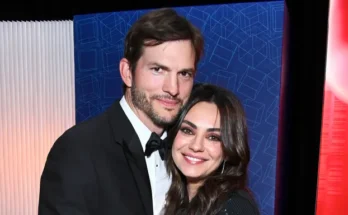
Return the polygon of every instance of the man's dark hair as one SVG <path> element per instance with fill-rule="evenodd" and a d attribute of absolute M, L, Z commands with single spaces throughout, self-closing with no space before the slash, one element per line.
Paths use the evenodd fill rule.
<path fill-rule="evenodd" d="M 129 65 L 133 75 L 139 59 L 142 55 L 144 46 L 156 46 L 168 41 L 187 40 L 191 40 L 195 53 L 195 68 L 203 54 L 204 44 L 204 40 L 201 32 L 184 17 L 180 16 L 175 10 L 168 8 L 163 8 L 148 12 L 138 19 L 129 30 L 125 39 L 124 53 L 124 57 L 129 61 Z M 126 86 L 124 83 L 123 88 L 125 93 Z"/>

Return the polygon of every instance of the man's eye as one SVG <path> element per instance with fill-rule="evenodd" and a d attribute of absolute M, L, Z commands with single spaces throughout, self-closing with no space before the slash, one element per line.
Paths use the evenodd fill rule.
<path fill-rule="evenodd" d="M 185 77 L 192 77 L 192 73 L 191 72 L 183 71 L 185 72 L 181 72 L 181 75 Z"/>
<path fill-rule="evenodd" d="M 153 67 L 150 69 L 156 72 L 160 72 L 161 70 L 161 68 L 159 67 Z"/>

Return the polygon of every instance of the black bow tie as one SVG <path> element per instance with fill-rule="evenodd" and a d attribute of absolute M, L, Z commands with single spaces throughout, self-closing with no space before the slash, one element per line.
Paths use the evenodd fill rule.
<path fill-rule="evenodd" d="M 154 151 L 158 150 L 161 158 L 163 161 L 166 157 L 166 151 L 167 153 L 166 146 L 166 141 L 161 139 L 157 134 L 153 132 L 150 137 L 146 145 L 145 154 L 148 158 Z"/>

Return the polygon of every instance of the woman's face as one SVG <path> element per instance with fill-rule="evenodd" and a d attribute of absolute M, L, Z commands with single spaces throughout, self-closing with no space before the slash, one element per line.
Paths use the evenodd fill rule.
<path fill-rule="evenodd" d="M 191 108 L 185 117 L 183 122 L 181 125 L 173 143 L 172 152 L 172 156 L 175 163 L 179 170 L 189 179 L 201 179 L 207 176 L 219 167 L 223 159 L 223 153 L 220 132 L 220 115 L 216 105 L 212 103 L 200 102 Z"/>

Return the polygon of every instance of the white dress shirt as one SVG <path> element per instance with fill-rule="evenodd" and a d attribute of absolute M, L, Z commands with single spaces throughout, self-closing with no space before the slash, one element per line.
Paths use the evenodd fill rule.
<path fill-rule="evenodd" d="M 154 151 L 148 158 L 144 155 L 146 162 L 148 170 L 152 192 L 152 198 L 154 215 L 160 215 L 165 203 L 165 196 L 171 184 L 171 180 L 166 171 L 165 164 L 162 160 L 160 156 L 158 151 Z M 146 144 L 150 137 L 152 133 L 136 115 L 130 107 L 126 100 L 124 95 L 120 101 L 120 104 L 123 110 L 130 121 L 137 134 L 139 138 L 144 151 L 145 151 Z M 161 139 L 166 138 L 167 134 L 165 131 L 161 137 Z"/>

